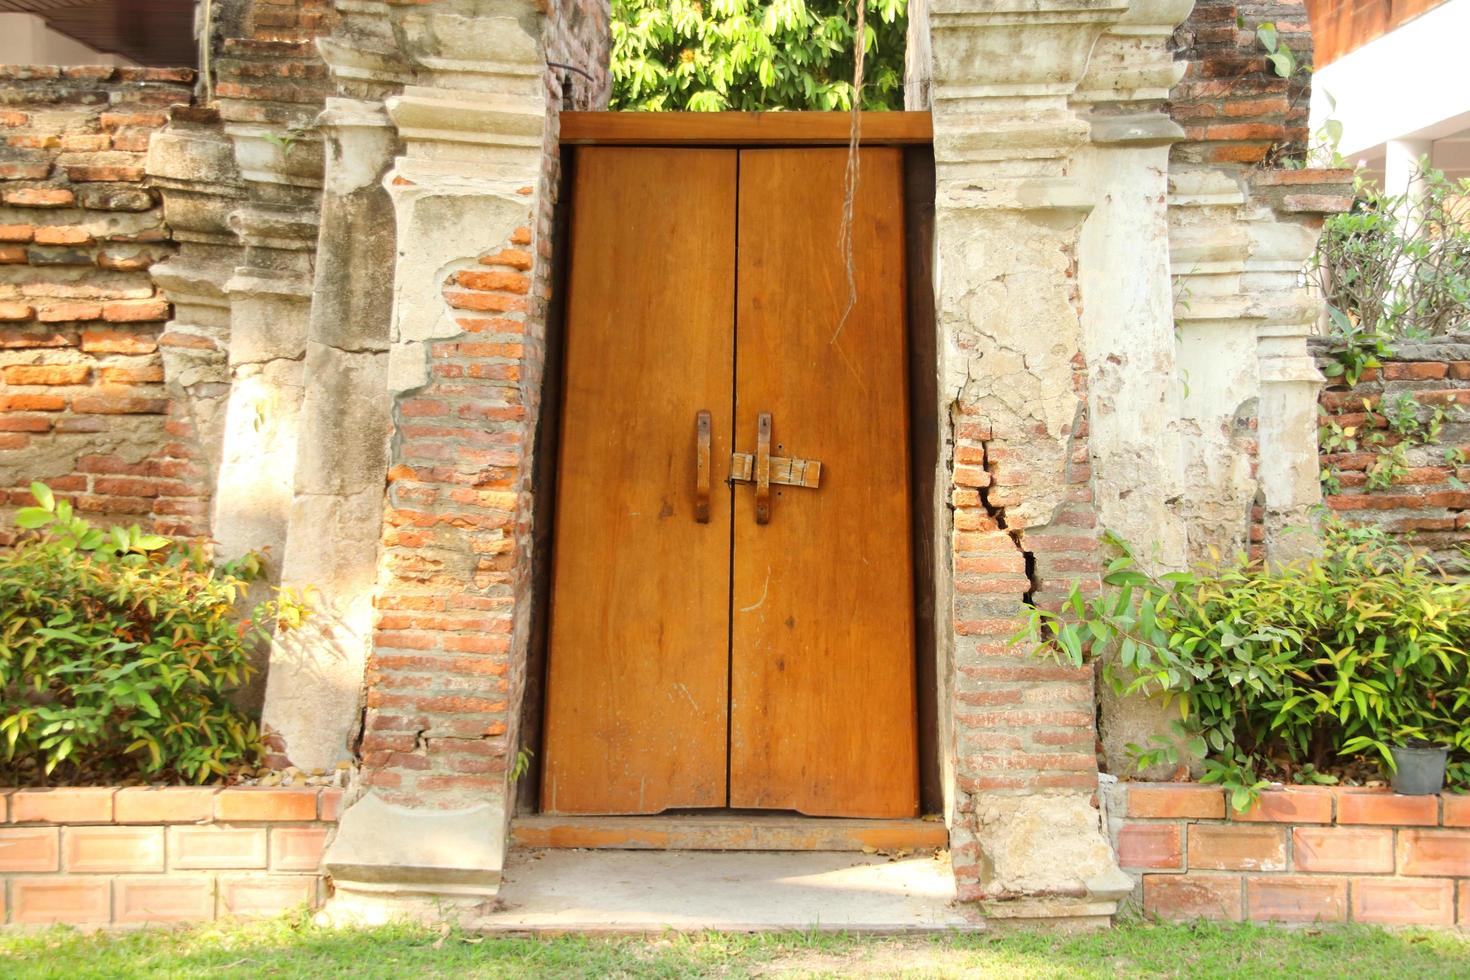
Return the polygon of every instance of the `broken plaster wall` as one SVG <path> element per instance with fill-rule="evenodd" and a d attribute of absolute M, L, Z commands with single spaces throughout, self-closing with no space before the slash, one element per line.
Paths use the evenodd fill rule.
<path fill-rule="evenodd" d="M 333 915 L 361 919 L 484 903 L 497 890 L 511 805 L 510 768 L 518 741 L 533 601 L 535 465 L 547 339 L 554 207 L 561 176 L 556 121 L 563 102 L 589 109 L 606 103 L 608 18 L 605 5 L 586 1 L 536 5 L 523 0 L 451 1 L 409 7 L 345 8 L 342 25 L 322 46 L 342 95 L 375 102 L 397 147 L 378 183 L 391 209 L 393 275 L 382 308 L 388 310 L 380 388 L 358 381 L 384 428 L 386 453 L 373 466 L 383 506 L 376 520 L 354 526 L 374 536 L 376 617 L 366 671 L 360 779 L 326 861 L 337 885 Z"/>

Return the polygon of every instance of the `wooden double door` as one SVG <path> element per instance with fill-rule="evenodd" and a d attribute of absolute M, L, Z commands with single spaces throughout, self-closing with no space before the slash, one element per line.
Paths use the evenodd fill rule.
<path fill-rule="evenodd" d="M 638 814 L 693 807 L 789 809 L 812 815 L 903 818 L 917 812 L 917 757 L 907 438 L 902 158 L 899 149 L 864 147 L 852 222 L 854 305 L 843 323 L 850 282 L 839 246 L 846 148 L 777 149 L 586 147 L 575 160 L 541 801 L 546 813 Z"/>

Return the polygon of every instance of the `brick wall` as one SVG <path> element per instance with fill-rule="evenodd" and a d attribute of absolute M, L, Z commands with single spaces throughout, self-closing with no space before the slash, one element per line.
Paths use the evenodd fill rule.
<path fill-rule="evenodd" d="M 1199 785 L 1118 783 L 1109 795 L 1110 830 L 1121 866 L 1140 881 L 1144 911 L 1169 919 L 1294 922 L 1351 922 L 1390 925 L 1470 926 L 1470 795 L 1408 797 L 1378 790 L 1307 788 L 1266 791 L 1257 805 L 1243 814 L 1229 814 L 1223 790 Z"/>
<path fill-rule="evenodd" d="M 8 543 L 9 509 L 32 502 L 25 486 L 40 478 L 75 501 L 79 510 L 111 520 L 141 522 L 168 533 L 204 533 L 207 495 L 190 424 L 166 393 L 160 348 L 171 343 L 163 328 L 171 309 L 148 275 L 149 267 L 173 251 L 157 194 L 143 184 L 145 154 L 151 134 L 164 125 L 169 105 L 190 102 L 193 71 L 182 69 L 85 67 L 0 67 L 0 105 L 0 283 L 0 544 Z"/>
<path fill-rule="evenodd" d="M 380 789 L 387 800 L 413 805 L 431 798 L 448 806 L 498 788 L 506 766 L 512 612 L 528 588 L 527 561 L 518 561 L 517 511 L 531 486 L 522 459 L 527 415 L 525 373 L 533 369 L 539 377 L 540 341 L 527 342 L 527 319 L 531 305 L 532 229 L 519 228 L 503 248 L 448 277 L 444 294 L 465 334 L 431 345 L 431 382 L 398 402 L 395 413 L 396 450 L 388 482 L 383 561 L 385 580 L 378 600 L 379 618 L 368 676 L 368 714 L 362 749 L 365 783 Z"/>
<path fill-rule="evenodd" d="M 1288 156 L 1300 156 L 1308 141 L 1309 76 L 1305 70 L 1289 79 L 1276 76 L 1254 32 L 1263 21 L 1276 24 L 1281 40 L 1304 65 L 1310 65 L 1312 46 L 1303 0 L 1238 3 L 1233 0 L 1198 0 L 1186 22 L 1175 33 L 1176 58 L 1190 61 L 1184 77 L 1172 91 L 1168 107 L 1171 117 L 1186 130 L 1186 139 L 1172 146 L 1171 158 L 1186 162 L 1255 164 Z"/>
<path fill-rule="evenodd" d="M 1323 424 L 1357 429 L 1358 450 L 1321 453 L 1321 465 L 1341 488 L 1326 487 L 1326 503 L 1346 521 L 1377 526 L 1430 553 L 1452 569 L 1470 569 L 1470 557 L 1459 550 L 1470 543 L 1470 337 L 1458 337 L 1417 344 L 1401 344 L 1382 368 L 1365 371 L 1357 386 L 1329 385 L 1319 398 Z M 1401 413 L 1412 397 L 1412 414 L 1424 425 L 1440 410 L 1444 415 L 1438 437 L 1427 444 L 1392 431 L 1389 415 Z M 1384 466 L 1384 453 L 1403 443 L 1402 462 L 1384 473 L 1394 478 L 1390 487 L 1367 489 L 1372 469 Z M 1319 366 L 1326 367 L 1325 345 L 1318 341 Z"/>
<path fill-rule="evenodd" d="M 497 249 L 464 263 L 443 282 L 443 297 L 463 333 L 430 345 L 430 382 L 399 399 L 394 408 L 394 447 L 388 483 L 376 633 L 367 676 L 367 708 L 361 751 L 364 783 L 400 805 L 460 806 L 502 793 L 508 759 L 521 743 L 519 727 L 539 547 L 533 531 L 538 426 L 547 353 L 548 308 L 552 297 L 552 252 L 561 167 L 556 121 L 563 101 L 579 109 L 605 108 L 607 93 L 607 5 L 586 0 L 548 4 L 544 38 L 548 60 L 583 67 L 593 78 L 555 68 L 546 73 L 547 126 L 539 183 L 518 189 L 527 198 L 526 223 Z"/>
<path fill-rule="evenodd" d="M 219 917 L 275 915 L 299 906 L 318 906 L 325 896 L 320 868 L 322 852 L 336 821 L 342 791 L 334 788 L 161 788 L 131 787 L 0 791 L 0 925 L 25 926 L 59 923 L 96 926 L 205 921 Z"/>

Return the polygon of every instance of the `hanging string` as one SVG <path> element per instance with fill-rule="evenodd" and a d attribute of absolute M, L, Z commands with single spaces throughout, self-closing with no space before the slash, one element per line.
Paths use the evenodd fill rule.
<path fill-rule="evenodd" d="M 854 0 L 857 10 L 854 44 L 854 62 L 848 154 L 844 175 L 844 197 L 838 245 L 843 257 L 848 291 L 847 301 L 830 342 L 835 344 L 855 306 L 857 301 L 853 247 L 853 221 L 855 197 L 859 178 L 859 145 L 860 141 L 862 93 L 865 53 L 865 12 L 866 0 Z"/>

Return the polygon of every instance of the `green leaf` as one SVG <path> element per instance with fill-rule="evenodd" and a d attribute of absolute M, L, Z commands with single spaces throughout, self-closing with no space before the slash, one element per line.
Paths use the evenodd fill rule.
<path fill-rule="evenodd" d="M 14 518 L 16 525 L 24 529 L 37 529 L 51 524 L 55 518 L 51 510 L 39 507 L 26 507 L 18 510 Z"/>
<path fill-rule="evenodd" d="M 55 510 L 55 499 L 50 487 L 40 482 L 31 482 L 30 490 L 39 507 L 49 512 Z"/>

